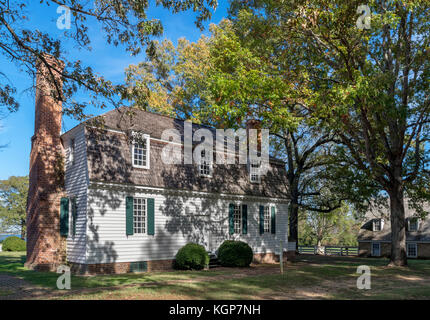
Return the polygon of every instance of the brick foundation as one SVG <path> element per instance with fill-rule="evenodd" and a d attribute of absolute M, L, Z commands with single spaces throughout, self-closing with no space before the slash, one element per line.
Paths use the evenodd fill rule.
<path fill-rule="evenodd" d="M 85 264 L 67 263 L 71 268 L 72 273 L 82 275 L 109 274 L 122 274 L 130 272 L 130 262 L 119 262 L 117 263 L 93 264 Z M 153 261 L 147 261 L 147 272 L 160 271 L 173 271 L 174 260 L 155 260 Z M 257 253 L 259 254 L 254 254 L 253 263 L 265 263 L 270 264 L 279 263 L 279 255 L 272 253 Z M 294 261 L 295 257 L 295 251 L 284 252 L 284 262 L 290 261 Z"/>
<path fill-rule="evenodd" d="M 279 263 L 280 259 L 280 258 L 279 254 L 271 253 L 256 253 L 253 258 L 253 262 L 256 263 L 265 263 L 270 264 Z M 284 262 L 289 261 L 294 261 L 295 257 L 295 252 L 293 251 L 284 252 L 283 257 Z"/>
<path fill-rule="evenodd" d="M 287 260 L 288 261 L 295 261 L 296 259 L 296 251 L 288 251 L 286 252 Z"/>

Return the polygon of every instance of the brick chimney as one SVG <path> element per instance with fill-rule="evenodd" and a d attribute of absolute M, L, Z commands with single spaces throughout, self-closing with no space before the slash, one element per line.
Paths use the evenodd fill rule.
<path fill-rule="evenodd" d="M 249 131 L 250 129 L 254 129 L 257 130 L 257 152 L 261 152 L 262 137 L 262 133 L 261 129 L 262 127 L 261 120 L 254 119 L 250 119 L 246 121 L 246 131 L 248 142 L 248 147 L 249 149 L 250 136 Z"/>
<path fill-rule="evenodd" d="M 64 157 L 64 153 L 60 137 L 62 116 L 62 102 L 56 99 L 58 95 L 48 68 L 40 60 L 37 65 L 35 116 L 35 130 L 31 142 L 29 185 L 27 204 L 27 253 L 26 266 L 33 269 L 44 270 L 53 270 L 65 260 L 65 239 L 60 236 L 60 200 L 63 195 L 63 170 L 62 165 Z M 59 70 L 64 69 L 64 63 L 48 55 L 43 56 L 50 65 Z M 59 89 L 62 89 L 61 77 L 55 70 L 51 69 Z"/>

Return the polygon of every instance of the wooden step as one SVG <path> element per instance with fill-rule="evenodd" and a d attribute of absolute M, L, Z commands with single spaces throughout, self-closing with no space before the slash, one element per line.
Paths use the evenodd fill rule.
<path fill-rule="evenodd" d="M 209 252 L 209 254 L 208 252 L 210 260 L 209 263 L 209 268 L 221 267 L 219 266 L 221 266 L 217 257 L 215 254 Z"/>

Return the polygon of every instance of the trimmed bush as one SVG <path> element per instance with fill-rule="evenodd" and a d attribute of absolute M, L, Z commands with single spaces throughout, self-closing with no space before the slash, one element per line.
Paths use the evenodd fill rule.
<path fill-rule="evenodd" d="M 176 255 L 175 263 L 174 265 L 176 269 L 185 270 L 200 270 L 204 268 L 209 264 L 209 258 L 208 254 L 203 246 L 195 243 L 188 243 L 180 249 Z"/>
<path fill-rule="evenodd" d="M 218 259 L 221 265 L 227 267 L 248 267 L 252 261 L 253 257 L 253 252 L 251 248 L 247 243 L 241 241 L 225 240 L 221 245 L 218 250 Z"/>
<path fill-rule="evenodd" d="M 26 242 L 18 237 L 12 236 L 3 240 L 2 245 L 2 251 L 26 251 Z"/>

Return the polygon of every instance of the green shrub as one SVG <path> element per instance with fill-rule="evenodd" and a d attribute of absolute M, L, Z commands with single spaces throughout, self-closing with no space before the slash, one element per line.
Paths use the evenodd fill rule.
<path fill-rule="evenodd" d="M 2 247 L 2 251 L 26 251 L 26 242 L 18 237 L 12 236 L 3 240 Z"/>
<path fill-rule="evenodd" d="M 200 270 L 204 268 L 209 264 L 209 258 L 208 254 L 203 246 L 195 243 L 188 243 L 180 249 L 176 255 L 175 263 L 174 265 L 176 269 L 185 270 Z"/>
<path fill-rule="evenodd" d="M 247 243 L 241 241 L 225 240 L 221 245 L 218 250 L 218 257 L 219 261 L 222 266 L 231 267 L 245 267 L 249 266 L 252 261 L 253 257 L 253 252 L 251 248 Z"/>

